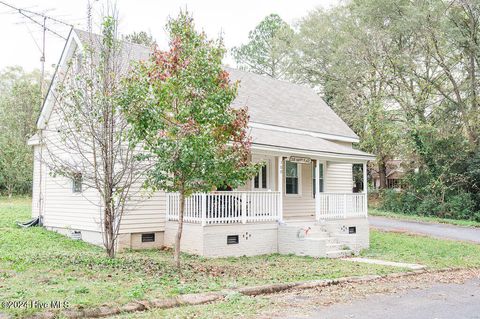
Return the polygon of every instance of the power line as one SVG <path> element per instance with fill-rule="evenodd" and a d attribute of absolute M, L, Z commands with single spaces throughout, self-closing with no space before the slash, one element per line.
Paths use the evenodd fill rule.
<path fill-rule="evenodd" d="M 66 38 L 50 28 L 46 27 L 46 21 L 49 20 L 62 24 L 69 27 L 73 28 L 73 25 L 67 23 L 43 14 L 31 11 L 31 10 L 24 9 L 15 7 L 3 1 L 0 1 L 0 5 L 3 5 L 12 9 L 30 21 L 40 26 L 51 33 L 65 40 L 66 40 Z M 39 17 L 43 20 L 44 20 L 43 23 L 33 18 L 32 15 Z"/>
<path fill-rule="evenodd" d="M 41 60 L 41 68 L 40 89 L 42 98 L 44 97 L 43 90 L 44 86 L 45 64 L 46 38 L 46 33 L 48 32 L 66 41 L 68 39 L 51 28 L 47 26 L 47 20 L 56 23 L 61 24 L 70 28 L 70 31 L 73 27 L 73 25 L 42 13 L 36 12 L 28 9 L 20 8 L 14 6 L 1 0 L 0 0 L 0 4 L 11 9 L 15 11 L 10 13 L 17 13 L 29 21 L 32 22 L 38 26 L 41 27 L 42 35 L 41 47 L 34 38 L 34 41 L 41 53 L 40 62 Z M 32 34 L 31 30 L 27 28 L 31 36 Z"/>
<path fill-rule="evenodd" d="M 40 85 L 41 99 L 42 101 L 44 96 L 43 89 L 44 85 L 45 67 L 46 35 L 47 31 L 67 41 L 67 38 L 61 35 L 57 32 L 51 28 L 47 27 L 47 21 L 49 20 L 55 23 L 61 24 L 70 28 L 69 35 L 72 31 L 73 25 L 52 17 L 46 15 L 41 13 L 36 12 L 26 9 L 18 8 L 5 2 L 0 0 L 0 4 L 16 11 L 16 12 L 35 24 L 42 28 L 42 38 L 41 49 L 38 43 L 34 40 L 35 43 L 39 48 L 41 52 L 41 72 Z M 39 191 L 40 195 L 38 200 L 39 208 L 39 213 L 41 217 L 43 213 L 42 177 L 42 165 L 40 165 L 40 187 Z M 42 148 L 40 148 L 40 161 L 42 162 Z M 42 133 L 40 130 L 40 139 L 42 139 Z M 30 35 L 32 35 L 30 30 L 29 29 Z M 43 100 L 42 103 L 43 106 Z"/>
<path fill-rule="evenodd" d="M 73 25 L 72 25 L 68 23 L 44 14 L 36 12 L 26 9 L 18 8 L 14 6 L 3 1 L 0 1 L 0 4 L 2 4 L 12 9 L 25 16 L 25 14 L 30 14 L 38 16 L 46 19 L 51 20 L 56 22 L 73 28 Z"/>

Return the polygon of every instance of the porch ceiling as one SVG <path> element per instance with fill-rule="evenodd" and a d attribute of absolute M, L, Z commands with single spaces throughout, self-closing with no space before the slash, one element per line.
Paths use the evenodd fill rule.
<path fill-rule="evenodd" d="M 288 132 L 276 131 L 260 128 L 253 127 L 249 129 L 253 140 L 253 149 L 259 149 L 285 151 L 298 154 L 303 154 L 313 156 L 351 159 L 366 161 L 365 160 L 374 160 L 374 155 L 358 150 L 321 138 L 308 135 Z"/>

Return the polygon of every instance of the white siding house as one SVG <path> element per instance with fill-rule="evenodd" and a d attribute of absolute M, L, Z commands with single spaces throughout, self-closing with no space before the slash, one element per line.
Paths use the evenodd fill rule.
<path fill-rule="evenodd" d="M 240 81 L 239 94 L 233 106 L 248 106 L 250 118 L 249 128 L 253 140 L 251 161 L 265 163 L 256 177 L 238 189 L 228 192 L 214 192 L 206 194 L 195 194 L 187 200 L 182 250 L 192 253 L 214 257 L 264 254 L 276 252 L 315 256 L 342 256 L 368 246 L 367 189 L 362 193 L 353 193 L 352 164 L 363 164 L 366 179 L 366 164 L 373 156 L 353 148 L 351 144 L 359 141 L 358 137 L 313 90 L 303 86 L 225 67 L 233 81 Z M 78 52 L 82 52 L 88 33 L 74 29 L 69 38 L 37 124 L 39 132 L 28 142 L 33 146 L 35 155 L 32 216 L 41 216 L 44 227 L 71 236 L 80 236 L 84 240 L 98 245 L 102 243 L 101 214 L 98 194 L 92 189 L 79 189 L 72 180 L 52 176 L 44 163 L 46 144 L 51 143 L 62 125 L 56 116 L 55 110 L 63 106 L 54 102 L 53 93 L 63 71 L 68 73 L 67 62 Z M 178 213 L 178 194 L 152 193 L 141 189 L 140 182 L 135 189 L 135 196 L 127 203 L 127 210 L 121 222 L 118 248 L 148 248 L 173 245 Z M 149 48 L 123 42 L 124 49 L 130 52 L 129 61 L 147 59 L 150 53 Z M 57 149 L 64 156 L 72 156 L 67 150 Z"/>

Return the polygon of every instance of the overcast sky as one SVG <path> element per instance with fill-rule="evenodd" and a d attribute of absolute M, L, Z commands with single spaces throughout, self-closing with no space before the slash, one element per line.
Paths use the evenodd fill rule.
<path fill-rule="evenodd" d="M 197 28 L 205 30 L 209 37 L 216 37 L 222 32 L 224 36 L 225 43 L 228 48 L 244 43 L 247 39 L 249 31 L 255 27 L 265 16 L 271 13 L 277 13 L 286 21 L 293 24 L 310 11 L 318 7 L 328 8 L 336 4 L 339 0 L 238 0 L 234 1 L 220 0 L 117 0 L 116 4 L 120 15 L 120 33 L 125 34 L 135 31 L 146 31 L 152 34 L 163 47 L 166 43 L 164 27 L 168 17 L 176 15 L 180 8 L 187 8 L 194 16 Z M 28 70 L 40 67 L 40 52 L 37 46 L 41 46 L 41 28 L 12 10 L 0 4 L 0 69 L 12 65 L 19 65 Z M 87 20 L 87 0 L 1 0 L 16 7 L 28 9 L 32 11 L 41 12 L 74 25 L 79 28 L 85 29 Z M 52 65 L 56 64 L 64 44 L 64 40 L 51 34 L 47 34 L 46 43 L 46 66 L 51 72 Z M 106 0 L 91 1 L 93 9 L 94 20 L 98 18 L 105 7 Z M 46 25 L 66 37 L 69 29 L 51 22 Z M 231 58 L 227 58 L 227 63 L 231 62 Z"/>

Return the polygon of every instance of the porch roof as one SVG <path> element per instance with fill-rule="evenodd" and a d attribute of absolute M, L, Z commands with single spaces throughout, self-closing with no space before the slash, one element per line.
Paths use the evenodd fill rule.
<path fill-rule="evenodd" d="M 283 151 L 291 153 L 322 157 L 327 157 L 343 159 L 352 159 L 364 161 L 376 159 L 374 155 L 333 142 L 326 139 L 305 134 L 264 129 L 263 128 L 251 127 L 250 132 L 253 142 L 252 149 L 261 149 L 275 151 Z"/>

